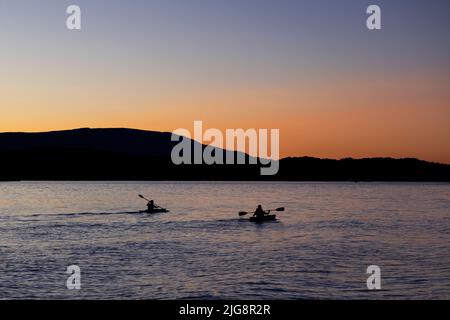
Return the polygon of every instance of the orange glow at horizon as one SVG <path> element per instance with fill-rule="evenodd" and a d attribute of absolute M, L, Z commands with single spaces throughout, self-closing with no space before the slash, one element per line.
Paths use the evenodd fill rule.
<path fill-rule="evenodd" d="M 238 128 L 280 128 L 280 156 L 309 156 L 333 158 L 356 157 L 414 157 L 431 161 L 450 163 L 450 94 L 446 87 L 449 82 L 429 74 L 424 87 L 424 74 L 374 80 L 362 77 L 336 80 L 328 84 L 313 81 L 277 88 L 253 87 L 228 89 L 214 88 L 207 91 L 200 89 L 178 90 L 176 95 L 164 90 L 156 94 L 148 94 L 142 87 L 110 93 L 107 89 L 81 93 L 72 99 L 66 99 L 69 90 L 62 88 L 58 91 L 27 90 L 27 95 L 14 94 L 3 94 L 2 113 L 8 115 L 0 118 L 0 131 L 46 131 L 88 127 L 123 127 L 170 132 L 178 128 L 185 128 L 192 131 L 193 120 L 202 120 L 205 128 L 233 129 Z"/>
<path fill-rule="evenodd" d="M 170 132 L 181 127 L 193 131 L 193 121 L 202 120 L 205 129 L 280 129 L 280 156 L 309 156 L 325 158 L 364 157 L 413 157 L 430 161 L 450 163 L 450 46 L 448 40 L 450 2 L 440 1 L 431 7 L 426 1 L 383 1 L 383 12 L 387 13 L 381 30 L 367 30 L 365 7 L 353 1 L 324 1 L 328 4 L 316 1 L 287 1 L 281 5 L 276 1 L 108 1 L 108 5 L 100 1 L 81 0 L 84 14 L 82 30 L 67 30 L 65 7 L 48 1 L 4 1 L 0 12 L 2 48 L 0 52 L 0 132 L 40 132 L 88 127 L 95 128 L 121 127 Z"/>

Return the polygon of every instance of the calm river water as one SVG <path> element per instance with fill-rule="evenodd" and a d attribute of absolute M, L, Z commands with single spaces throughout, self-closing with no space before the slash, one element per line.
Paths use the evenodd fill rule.
<path fill-rule="evenodd" d="M 0 299 L 20 298 L 37 299 L 312 299 L 450 299 L 450 184 L 398 183 L 284 183 L 166 182 L 0 182 Z M 278 222 L 255 224 L 237 216 L 239 211 L 253 210 L 259 202 L 266 208 L 286 207 L 286 211 L 278 214 Z M 169 209 L 170 213 L 150 215 L 130 212 L 144 209 L 145 203 L 137 194 L 144 194 Z M 374 264 L 381 268 L 382 291 L 368 291 L 366 268 Z M 81 268 L 81 290 L 68 290 L 66 269 L 71 264 Z"/>

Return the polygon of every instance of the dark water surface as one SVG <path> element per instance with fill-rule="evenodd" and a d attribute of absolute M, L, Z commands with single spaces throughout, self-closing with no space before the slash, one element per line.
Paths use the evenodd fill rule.
<path fill-rule="evenodd" d="M 365 299 L 386 298 L 427 299 L 450 298 L 450 185 L 428 183 L 200 183 L 178 182 L 21 182 L 17 183 L 0 183 L 0 298 L 115 299 L 220 299 L 296 299 L 319 298 Z M 279 222 L 254 224 L 238 217 L 237 211 L 253 209 L 259 202 L 267 208 L 285 206 L 288 211 L 279 214 Z M 138 193 L 147 195 L 169 209 L 170 213 L 153 215 L 125 213 L 142 209 L 146 203 L 136 197 Z M 370 265 L 379 265 L 382 275 L 382 291 L 368 291 L 366 269 Z M 68 290 L 66 269 L 70 264 L 81 267 L 81 290 Z"/>

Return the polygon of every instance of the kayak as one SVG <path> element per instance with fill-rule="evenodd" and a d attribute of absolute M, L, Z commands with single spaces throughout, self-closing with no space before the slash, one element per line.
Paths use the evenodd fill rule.
<path fill-rule="evenodd" d="M 146 213 L 150 214 L 161 213 L 166 213 L 170 211 L 164 208 L 159 208 L 157 209 L 147 210 L 143 210 L 138 213 Z"/>
<path fill-rule="evenodd" d="M 256 223 L 267 221 L 275 221 L 276 219 L 276 215 L 272 215 L 268 214 L 270 215 L 258 216 L 260 217 L 254 216 L 250 217 L 249 220 L 251 222 L 258 222 Z"/>

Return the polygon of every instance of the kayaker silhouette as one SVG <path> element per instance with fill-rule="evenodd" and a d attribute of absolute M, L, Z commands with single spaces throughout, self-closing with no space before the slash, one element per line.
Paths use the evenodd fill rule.
<path fill-rule="evenodd" d="M 141 211 L 139 212 L 156 213 L 165 213 L 170 211 L 166 209 L 156 204 L 155 204 L 154 200 L 151 200 L 147 198 L 140 194 L 139 193 L 138 197 L 147 201 L 147 210 L 145 211 Z"/>
<path fill-rule="evenodd" d="M 151 211 L 157 208 L 159 206 L 155 205 L 154 200 L 150 200 L 147 204 L 147 207 L 149 211 Z"/>
<path fill-rule="evenodd" d="M 267 213 L 263 210 L 262 205 L 258 205 L 258 206 L 254 213 L 254 217 L 265 217 L 263 216 Z"/>

